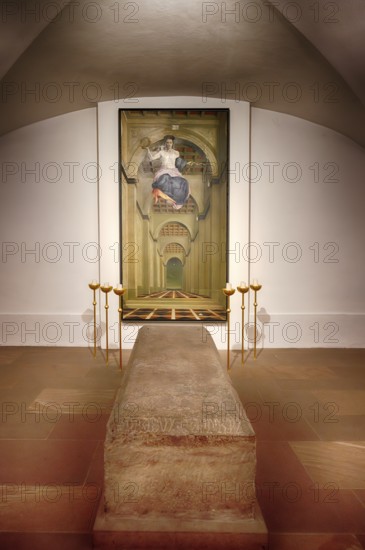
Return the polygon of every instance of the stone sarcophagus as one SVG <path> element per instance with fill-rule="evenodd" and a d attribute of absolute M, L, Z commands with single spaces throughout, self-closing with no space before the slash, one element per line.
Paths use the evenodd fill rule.
<path fill-rule="evenodd" d="M 229 542 L 231 548 L 253 541 L 249 548 L 262 548 L 265 543 L 266 531 L 256 502 L 255 491 L 255 473 L 256 465 L 255 434 L 228 376 L 222 366 L 215 345 L 205 328 L 194 326 L 145 326 L 140 331 L 109 421 L 104 454 L 104 496 L 94 528 L 95 548 L 113 548 L 120 543 L 120 548 L 193 548 L 213 536 L 208 548 L 219 548 Z"/>

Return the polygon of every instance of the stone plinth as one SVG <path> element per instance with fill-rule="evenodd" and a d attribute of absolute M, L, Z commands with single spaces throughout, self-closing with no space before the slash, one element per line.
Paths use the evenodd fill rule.
<path fill-rule="evenodd" d="M 226 543 L 242 545 L 242 535 L 252 537 L 247 533 L 256 533 L 261 546 L 266 532 L 257 507 L 255 495 L 255 470 L 256 466 L 255 435 L 236 392 L 220 362 L 214 343 L 206 330 L 199 326 L 145 326 L 140 331 L 109 421 L 105 446 L 105 461 L 104 496 L 94 530 L 95 547 L 108 548 L 123 541 L 121 548 L 170 548 L 194 547 L 193 534 L 197 545 L 201 544 L 200 536 L 213 536 L 216 545 Z M 234 537 L 224 541 L 218 533 Z"/>

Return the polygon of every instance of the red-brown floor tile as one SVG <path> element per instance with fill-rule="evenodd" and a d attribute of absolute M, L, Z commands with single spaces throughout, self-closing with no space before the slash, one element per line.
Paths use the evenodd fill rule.
<path fill-rule="evenodd" d="M 92 458 L 86 480 L 85 484 L 95 484 L 99 487 L 103 487 L 104 477 L 104 442 L 99 442 L 97 447 Z"/>
<path fill-rule="evenodd" d="M 360 501 L 363 505 L 365 508 L 365 489 L 355 489 L 357 490 L 353 490 L 353 491 L 356 496 Z"/>
<path fill-rule="evenodd" d="M 306 473 L 299 460 L 288 451 L 286 443 L 276 442 L 257 442 L 257 495 L 265 520 L 270 531 L 277 532 L 361 532 L 361 526 L 365 524 L 365 516 L 364 509 L 354 494 L 350 491 L 339 491 L 335 484 L 323 486 L 313 482 Z"/>
<path fill-rule="evenodd" d="M 39 414 L 29 413 L 25 402 L 21 403 L 10 401 L 6 403 L 0 403 L 0 407 L 2 407 L 2 413 L 0 423 L 0 439 L 12 439 L 16 440 L 23 439 L 46 439 L 54 428 L 54 424 L 50 422 L 43 416 Z"/>
<path fill-rule="evenodd" d="M 269 531 L 276 532 L 296 532 L 302 533 L 309 532 L 336 533 L 361 532 L 365 523 L 365 513 L 363 508 L 356 500 L 355 496 L 345 491 L 328 490 L 318 489 L 314 484 L 305 486 L 294 481 L 290 484 L 280 485 L 274 488 L 266 488 L 259 493 L 259 502 Z"/>
<path fill-rule="evenodd" d="M 339 503 L 338 501 L 337 512 L 339 517 L 338 522 L 339 526 L 344 528 L 340 529 L 345 532 L 359 533 L 365 535 L 365 508 L 358 500 L 352 491 L 344 490 L 339 490 L 338 495 Z M 334 499 L 337 497 L 333 494 Z"/>
<path fill-rule="evenodd" d="M 257 441 L 257 483 L 261 486 L 266 482 L 278 483 L 282 485 L 292 482 L 297 482 L 303 487 L 307 487 L 313 483 L 307 473 L 288 443 L 280 441 Z"/>
<path fill-rule="evenodd" d="M 331 379 L 320 379 L 296 380 L 288 379 L 276 380 L 281 389 L 286 390 L 299 390 L 314 391 L 319 389 L 330 390 L 365 390 L 365 379 L 353 379 L 349 378 L 345 379 L 338 378 Z"/>
<path fill-rule="evenodd" d="M 1 347 L 0 360 L 0 368 L 2 372 L 2 367 L 6 365 L 10 365 L 24 354 L 24 348 L 20 347 L 10 347 L 3 346 Z"/>
<path fill-rule="evenodd" d="M 285 409 L 275 408 L 271 402 L 270 409 L 265 404 L 263 408 L 261 417 L 255 418 L 253 410 L 251 423 L 256 435 L 258 441 L 286 441 L 291 440 L 310 441 L 319 439 L 317 435 L 303 419 L 293 422 L 292 420 L 298 417 L 298 409 L 291 407 Z"/>
<path fill-rule="evenodd" d="M 364 467 L 365 459 L 365 446 L 364 442 L 318 441 L 289 441 L 290 446 L 293 450 L 313 481 L 322 484 L 334 483 L 339 487 L 346 490 L 361 489 L 365 489 Z"/>
<path fill-rule="evenodd" d="M 98 503 L 100 496 L 99 491 L 90 485 L 84 488 L 70 484 L 59 484 L 52 483 L 44 485 L 27 485 L 12 493 L 3 494 L 0 509 L 0 516 L 1 530 L 9 532 L 54 532 L 77 533 L 86 533 L 91 531 L 94 523 Z"/>
<path fill-rule="evenodd" d="M 347 550 L 360 550 L 362 547 L 357 537 L 353 534 L 335 534 L 289 533 L 271 533 L 269 536 L 269 549 L 272 550 Z"/>
<path fill-rule="evenodd" d="M 96 441 L 80 440 L 21 440 L 17 441 L 3 440 L 1 444 L 0 465 L 0 483 L 20 483 L 24 482 L 35 483 L 51 483 L 74 482 L 83 483 L 87 473 L 90 462 L 97 444 Z"/>
<path fill-rule="evenodd" d="M 335 414 L 329 414 L 329 409 L 326 411 L 321 411 L 319 416 L 316 412 L 314 417 L 308 415 L 308 422 L 312 428 L 322 441 L 365 441 L 365 415 L 350 415 L 342 416 Z"/>
<path fill-rule="evenodd" d="M 95 415 L 93 410 L 91 410 L 86 414 L 62 414 L 61 418 L 56 422 L 52 431 L 49 437 L 50 440 L 55 439 L 70 439 L 81 440 L 85 439 L 94 440 L 99 440 L 104 441 L 106 433 L 106 425 L 110 415 L 108 414 L 99 414 L 100 410 L 95 409 Z"/>
<path fill-rule="evenodd" d="M 4 533 L 0 532 L 0 546 L 1 550 L 87 550 L 92 550 L 92 534 L 68 534 L 54 533 L 50 534 L 46 533 Z"/>

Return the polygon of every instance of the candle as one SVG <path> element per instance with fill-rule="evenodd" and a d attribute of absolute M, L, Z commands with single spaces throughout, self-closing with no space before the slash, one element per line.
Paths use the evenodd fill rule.
<path fill-rule="evenodd" d="M 245 288 L 247 286 L 246 283 L 247 282 L 241 281 L 240 284 L 240 288 Z"/>
<path fill-rule="evenodd" d="M 106 282 L 102 285 L 105 287 L 109 287 L 109 282 Z"/>
<path fill-rule="evenodd" d="M 232 284 L 228 282 L 226 284 L 226 290 L 231 290 L 232 288 Z"/>
<path fill-rule="evenodd" d="M 258 286 L 258 280 L 256 279 L 254 279 L 253 286 Z"/>
<path fill-rule="evenodd" d="M 123 286 L 120 282 L 117 287 L 118 290 L 122 290 L 123 288 Z"/>

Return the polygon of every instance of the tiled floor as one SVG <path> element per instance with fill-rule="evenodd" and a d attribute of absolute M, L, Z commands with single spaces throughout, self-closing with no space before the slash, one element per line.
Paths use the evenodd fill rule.
<path fill-rule="evenodd" d="M 232 354 L 232 369 L 230 375 L 250 418 L 257 437 L 257 494 L 269 532 L 270 550 L 356 550 L 365 546 L 365 350 L 288 350 L 263 350 L 255 362 L 250 355 L 242 368 L 239 354 Z M 117 364 L 117 353 L 112 352 L 109 367 L 105 366 L 103 354 L 99 351 L 95 360 L 88 349 L 74 348 L 5 348 L 0 348 L 0 391 L 1 411 L 0 434 L 0 550 L 11 550 L 81 550 L 92 549 L 92 529 L 102 486 L 103 470 L 103 443 L 106 423 L 122 376 Z M 221 352 L 223 365 L 226 356 Z"/>
<path fill-rule="evenodd" d="M 207 296 L 176 290 L 166 290 L 139 296 L 133 300 L 127 300 L 123 308 L 124 316 L 128 321 L 135 320 L 141 320 L 162 321 L 166 320 L 187 321 L 189 322 L 197 320 L 212 321 L 222 321 L 226 319 L 226 309 L 215 302 Z"/>

